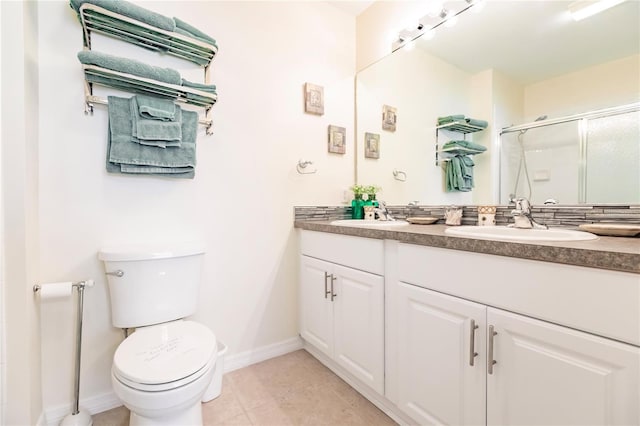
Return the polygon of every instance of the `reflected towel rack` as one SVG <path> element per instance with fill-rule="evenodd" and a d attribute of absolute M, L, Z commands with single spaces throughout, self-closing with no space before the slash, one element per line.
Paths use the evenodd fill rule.
<path fill-rule="evenodd" d="M 91 50 L 91 31 L 98 32 L 150 50 L 166 53 L 204 67 L 204 84 L 210 84 L 210 63 L 217 53 L 217 46 L 189 36 L 155 27 L 134 19 L 89 3 L 83 3 L 79 9 L 79 16 L 83 31 L 84 50 Z M 93 104 L 107 105 L 109 100 L 93 95 L 93 84 L 131 92 L 173 99 L 178 102 L 194 105 L 205 109 L 204 118 L 199 118 L 199 123 L 205 125 L 207 135 L 212 135 L 211 107 L 217 102 L 217 95 L 189 87 L 171 84 L 91 65 L 84 64 L 83 68 L 85 79 L 84 89 L 85 95 L 85 114 L 93 114 Z"/>
<path fill-rule="evenodd" d="M 439 154 L 445 153 L 448 151 L 458 150 L 465 151 L 470 151 L 466 154 L 475 154 L 479 152 L 475 150 L 468 150 L 464 148 L 440 149 L 438 140 L 439 136 L 439 130 L 445 130 L 453 132 L 463 133 L 465 141 L 467 134 L 485 130 L 485 128 L 469 124 L 464 121 L 454 121 L 452 122 L 436 126 L 435 161 L 435 166 L 441 165 L 450 159 L 446 158 L 439 158 Z"/>

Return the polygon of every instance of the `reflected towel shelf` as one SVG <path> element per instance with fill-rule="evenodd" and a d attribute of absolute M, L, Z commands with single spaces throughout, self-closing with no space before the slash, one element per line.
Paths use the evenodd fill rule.
<path fill-rule="evenodd" d="M 464 121 L 455 121 L 453 122 L 447 123 L 437 126 L 436 129 L 442 129 L 456 132 L 465 134 L 472 133 L 480 131 L 485 130 L 485 128 L 468 124 Z"/>
<path fill-rule="evenodd" d="M 218 49 L 215 45 L 178 33 L 158 28 L 89 3 L 84 3 L 79 9 L 81 22 L 83 29 L 85 46 L 91 49 L 91 31 L 97 32 L 141 46 L 145 48 L 162 52 L 181 58 L 202 66 L 208 66 L 216 54 Z"/>

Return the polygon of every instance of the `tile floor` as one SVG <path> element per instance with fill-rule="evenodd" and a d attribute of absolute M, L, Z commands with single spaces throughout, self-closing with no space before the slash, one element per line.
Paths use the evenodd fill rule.
<path fill-rule="evenodd" d="M 395 425 L 396 423 L 313 357 L 303 349 L 228 373 L 224 376 L 221 396 L 203 406 L 204 425 L 317 425 L 327 426 L 360 425 L 364 426 L 379 425 Z M 121 407 L 93 416 L 93 426 L 128 426 L 129 413 L 126 408 Z"/>

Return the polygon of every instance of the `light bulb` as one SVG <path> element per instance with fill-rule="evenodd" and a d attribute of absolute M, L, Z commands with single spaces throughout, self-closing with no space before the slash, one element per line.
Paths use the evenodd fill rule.
<path fill-rule="evenodd" d="M 454 15 L 445 20 L 444 25 L 446 27 L 452 27 L 457 23 L 458 19 L 458 17 Z"/>
<path fill-rule="evenodd" d="M 475 0 L 477 1 L 473 2 L 471 9 L 472 12 L 477 13 L 481 12 L 485 7 L 487 2 L 485 1 L 487 0 Z"/>
<path fill-rule="evenodd" d="M 434 29 L 430 29 L 424 33 L 422 37 L 426 40 L 430 40 L 434 38 L 436 30 Z"/>
<path fill-rule="evenodd" d="M 413 50 L 415 47 L 415 40 L 412 40 L 404 44 L 403 49 L 407 51 Z"/>

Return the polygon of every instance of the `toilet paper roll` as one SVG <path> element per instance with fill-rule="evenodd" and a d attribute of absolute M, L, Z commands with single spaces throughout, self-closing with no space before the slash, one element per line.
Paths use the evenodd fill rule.
<path fill-rule="evenodd" d="M 39 290 L 41 299 L 50 299 L 66 297 L 70 296 L 72 291 L 72 282 L 60 282 L 56 283 L 46 283 L 41 285 Z"/>

